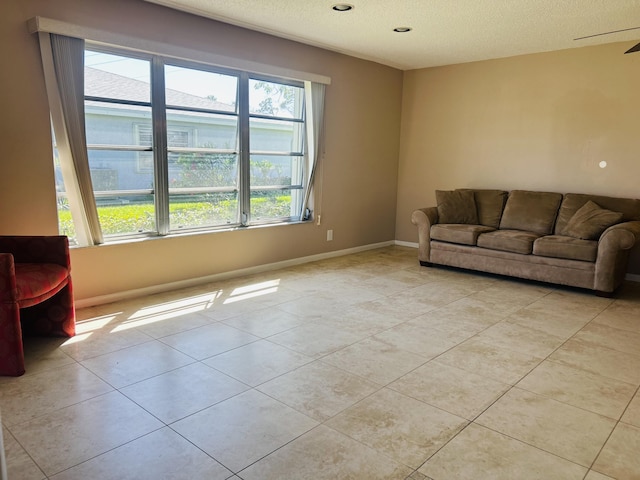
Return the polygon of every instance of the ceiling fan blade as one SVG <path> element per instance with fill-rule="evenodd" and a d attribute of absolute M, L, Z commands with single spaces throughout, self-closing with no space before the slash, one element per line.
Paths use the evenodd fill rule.
<path fill-rule="evenodd" d="M 605 32 L 576 38 L 573 39 L 575 40 L 581 40 L 600 36 L 629 31 L 633 30 L 640 29 L 640 26 L 636 27 L 633 27 L 624 29 Z"/>
<path fill-rule="evenodd" d="M 625 54 L 631 53 L 638 52 L 640 51 L 640 43 L 637 44 L 627 51 L 626 50 Z"/>

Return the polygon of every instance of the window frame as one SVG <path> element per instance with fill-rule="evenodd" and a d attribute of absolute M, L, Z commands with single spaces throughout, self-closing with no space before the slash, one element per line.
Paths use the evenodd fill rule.
<path fill-rule="evenodd" d="M 306 188 L 311 188 L 308 181 L 309 172 L 307 148 L 306 101 L 306 82 L 277 76 L 260 74 L 157 54 L 143 53 L 126 48 L 95 43 L 87 40 L 83 49 L 131 58 L 141 59 L 150 62 L 150 96 L 152 143 L 150 148 L 142 145 L 126 146 L 115 146 L 126 150 L 152 152 L 154 185 L 151 191 L 154 199 L 155 230 L 151 232 L 136 232 L 104 235 L 106 243 L 133 238 L 162 236 L 192 232 L 208 232 L 223 229 L 306 221 L 302 206 Z M 178 152 L 227 153 L 238 155 L 238 177 L 237 188 L 229 191 L 238 192 L 238 214 L 235 222 L 231 223 L 200 226 L 171 227 L 169 208 L 171 194 L 180 190 L 169 186 L 169 154 Z M 232 76 L 238 79 L 236 95 L 236 112 L 166 105 L 164 78 L 166 65 Z M 173 110 L 233 116 L 238 118 L 236 148 L 230 149 L 168 147 L 169 130 L 167 114 Z M 300 88 L 298 100 L 302 102 L 299 119 L 251 113 L 249 103 L 249 80 L 263 81 Z M 251 151 L 250 143 L 251 119 L 276 120 L 300 124 L 300 152 Z M 300 181 L 294 184 L 293 171 L 290 185 L 251 185 L 251 154 L 300 157 Z M 252 218 L 251 205 L 252 191 L 287 191 L 291 193 L 292 214 L 288 216 L 264 218 Z M 139 102 L 91 96 L 85 96 L 85 100 L 146 106 L 146 102 Z M 192 193 L 219 191 L 221 187 L 194 187 Z M 139 133 L 136 127 L 133 143 L 139 143 Z M 188 133 L 189 138 L 196 135 L 194 131 Z M 88 150 L 97 146 L 88 144 Z"/>

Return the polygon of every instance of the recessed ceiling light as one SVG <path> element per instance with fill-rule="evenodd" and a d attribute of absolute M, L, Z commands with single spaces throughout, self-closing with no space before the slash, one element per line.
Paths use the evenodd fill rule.
<path fill-rule="evenodd" d="M 333 11 L 344 12 L 349 11 L 355 9 L 354 5 L 341 3 L 342 4 L 336 4 L 332 6 Z"/>
<path fill-rule="evenodd" d="M 404 33 L 412 31 L 412 28 L 410 27 L 397 27 L 392 30 L 395 32 L 400 33 Z"/>

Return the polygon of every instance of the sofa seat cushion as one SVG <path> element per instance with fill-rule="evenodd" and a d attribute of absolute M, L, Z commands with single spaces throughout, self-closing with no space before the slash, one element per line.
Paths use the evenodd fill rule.
<path fill-rule="evenodd" d="M 554 235 L 550 235 L 539 238 L 534 242 L 533 249 L 533 253 L 537 255 L 556 258 L 563 258 L 591 262 L 595 262 L 597 256 L 598 242 L 596 241 L 579 239 L 567 236 Z"/>
<path fill-rule="evenodd" d="M 478 237 L 477 246 L 485 248 L 523 254 L 531 254 L 533 250 L 533 242 L 542 235 L 536 233 L 517 230 L 498 230 L 491 232 L 482 234 Z"/>
<path fill-rule="evenodd" d="M 551 234 L 554 226 L 562 198 L 562 194 L 547 192 L 538 192 L 515 190 L 510 192 L 502 216 L 500 224 L 500 229 L 511 230 L 519 230 L 537 233 L 543 235 Z"/>
<path fill-rule="evenodd" d="M 17 300 L 22 308 L 34 305 L 54 295 L 68 284 L 69 272 L 67 268 L 56 264 L 43 263 L 39 264 L 33 263 L 15 263 L 15 273 L 17 296 Z"/>
<path fill-rule="evenodd" d="M 479 234 L 490 232 L 495 230 L 494 228 L 481 225 L 451 224 L 436 224 L 431 227 L 430 234 L 432 239 L 447 242 L 468 245 L 476 245 Z"/>

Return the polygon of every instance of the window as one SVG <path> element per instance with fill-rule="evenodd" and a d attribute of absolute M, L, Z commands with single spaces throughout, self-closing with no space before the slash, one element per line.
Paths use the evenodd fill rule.
<path fill-rule="evenodd" d="M 84 93 L 86 140 L 89 167 L 99 224 L 106 240 L 141 235 L 164 235 L 177 232 L 299 220 L 303 218 L 303 207 L 310 174 L 305 148 L 307 134 L 305 120 L 305 87 L 304 83 L 117 49 L 106 49 L 88 44 L 85 48 Z M 60 233 L 73 236 L 73 228 L 64 186 L 58 184 L 62 175 L 57 171 Z"/>

